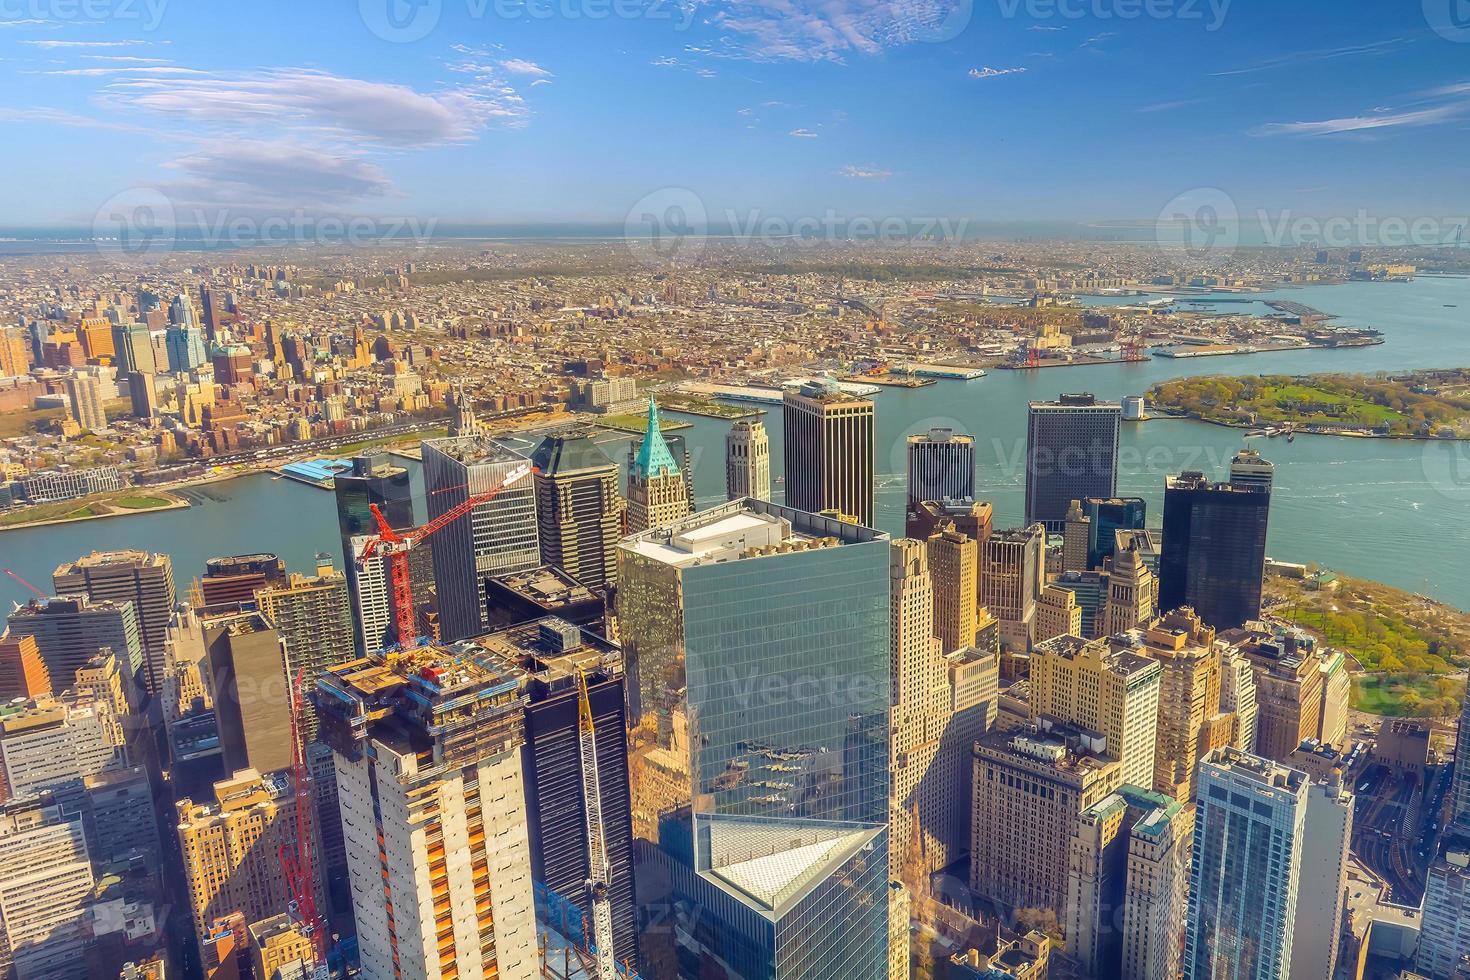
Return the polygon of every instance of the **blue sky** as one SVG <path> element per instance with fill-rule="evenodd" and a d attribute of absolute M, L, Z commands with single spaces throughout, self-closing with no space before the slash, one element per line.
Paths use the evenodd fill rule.
<path fill-rule="evenodd" d="M 688 188 L 712 214 L 961 216 L 993 221 L 1151 219 L 1180 192 L 1220 187 L 1245 214 L 1260 209 L 1307 214 L 1446 215 L 1470 212 L 1470 21 L 1448 21 L 1448 0 L 1103 0 L 706 0 L 530 0 L 382 0 L 0 0 L 0 122 L 6 167 L 0 187 L 0 227 L 89 224 L 104 201 L 133 187 L 156 189 L 184 207 L 424 216 L 444 223 L 621 222 L 637 200 L 664 187 Z"/>

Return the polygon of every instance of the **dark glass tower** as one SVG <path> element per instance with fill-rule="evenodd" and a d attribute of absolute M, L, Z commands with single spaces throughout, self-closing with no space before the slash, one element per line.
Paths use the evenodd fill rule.
<path fill-rule="evenodd" d="M 1145 528 L 1146 504 L 1142 498 L 1088 498 L 1083 501 L 1084 514 L 1090 518 L 1088 549 L 1088 569 L 1101 568 L 1105 559 L 1112 557 L 1116 543 L 1116 531 L 1121 530 L 1140 530 Z"/>
<path fill-rule="evenodd" d="M 1166 612 L 1183 605 L 1193 606 L 1204 622 L 1220 630 L 1236 627 L 1260 615 L 1270 497 L 1270 492 L 1208 481 L 1201 472 L 1187 472 L 1166 479 L 1163 521 L 1163 544 L 1159 567 L 1159 609 Z"/>
<path fill-rule="evenodd" d="M 1058 401 L 1032 402 L 1029 407 L 1025 500 L 1025 524 L 1044 523 L 1048 533 L 1062 533 L 1070 502 L 1091 497 L 1110 498 L 1116 495 L 1117 479 L 1116 471 L 1121 417 L 1120 404 L 1099 402 L 1091 393 L 1063 394 Z"/>

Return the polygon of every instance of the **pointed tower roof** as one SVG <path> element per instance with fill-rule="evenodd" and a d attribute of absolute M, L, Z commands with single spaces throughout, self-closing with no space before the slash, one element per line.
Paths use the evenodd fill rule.
<path fill-rule="evenodd" d="M 649 400 L 647 428 L 634 461 L 635 471 L 639 478 L 646 480 L 655 476 L 679 473 L 680 469 L 661 432 L 656 403 L 651 396 Z"/>

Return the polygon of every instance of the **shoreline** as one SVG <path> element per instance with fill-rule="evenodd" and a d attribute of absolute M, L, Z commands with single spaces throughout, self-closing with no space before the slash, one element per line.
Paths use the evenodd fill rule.
<path fill-rule="evenodd" d="M 1194 413 L 1177 411 L 1155 405 L 1149 407 L 1156 413 L 1141 421 L 1157 421 L 1173 419 L 1192 421 L 1233 429 L 1256 430 L 1265 427 L 1293 426 L 1291 433 L 1297 436 L 1310 436 L 1391 441 L 1445 443 L 1470 442 L 1470 436 L 1443 437 L 1428 435 L 1398 434 L 1384 434 L 1348 431 L 1332 432 L 1295 428 L 1296 423 L 1278 422 L 1269 422 L 1253 424 L 1242 422 L 1209 418 Z M 1280 438 L 1287 434 L 1283 431 L 1274 436 L 1261 435 L 1260 438 Z"/>
<path fill-rule="evenodd" d="M 85 498 L 77 498 L 78 508 L 97 506 L 113 508 L 103 513 L 51 518 L 0 525 L 0 533 L 11 531 L 25 530 L 107 519 L 158 513 L 193 508 L 193 503 L 176 495 L 172 491 L 156 490 L 146 495 L 166 497 L 169 502 L 159 506 L 140 508 L 124 508 L 105 502 L 88 504 Z"/>

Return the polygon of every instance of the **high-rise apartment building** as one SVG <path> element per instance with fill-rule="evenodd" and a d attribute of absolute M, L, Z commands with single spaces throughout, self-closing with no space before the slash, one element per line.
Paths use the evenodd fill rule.
<path fill-rule="evenodd" d="M 1025 524 L 1041 522 L 1049 533 L 1062 533 L 1070 501 L 1093 497 L 1110 498 L 1116 495 L 1118 450 L 1122 408 L 1117 402 L 1099 402 L 1091 393 L 1063 394 L 1058 401 L 1037 401 L 1029 404 L 1025 499 Z"/>
<path fill-rule="evenodd" d="M 1452 825 L 1441 838 L 1438 852 L 1426 871 L 1426 886 L 1419 942 L 1415 957 L 1415 969 L 1429 980 L 1460 980 L 1461 959 L 1470 948 L 1470 832 L 1461 825 Z"/>
<path fill-rule="evenodd" d="M 0 702 L 8 702 L 18 698 L 28 700 L 53 693 L 50 677 L 34 636 L 28 634 L 20 635 L 0 634 Z"/>
<path fill-rule="evenodd" d="M 1119 973 L 1122 980 L 1152 980 L 1159 977 L 1177 977 L 1180 969 L 1194 822 L 1194 808 L 1174 800 L 1133 824 L 1129 839 L 1123 907 L 1122 958 Z"/>
<path fill-rule="evenodd" d="M 101 386 L 99 380 L 92 375 L 71 374 L 66 377 L 65 385 L 70 413 L 84 432 L 95 433 L 107 429 L 108 424 L 102 404 Z"/>
<path fill-rule="evenodd" d="M 1158 662 L 1129 649 L 1113 649 L 1106 640 L 1087 641 L 1075 636 L 1062 636 L 1037 645 L 1031 659 L 1031 716 L 1033 720 L 1048 716 L 1101 733 L 1107 742 L 1102 752 L 1122 762 L 1123 781 L 1144 788 L 1153 783 L 1162 667 Z"/>
<path fill-rule="evenodd" d="M 1237 627 L 1260 616 L 1270 498 L 1270 493 L 1207 480 L 1200 472 L 1187 472 L 1166 479 L 1163 522 L 1163 547 L 1159 570 L 1159 607 L 1167 611 L 1183 605 L 1192 606 L 1207 623 L 1221 630 Z"/>
<path fill-rule="evenodd" d="M 1035 639 L 1035 623 L 1036 605 L 1045 582 L 1045 528 L 1038 523 L 1026 528 L 994 532 L 983 543 L 980 554 L 981 564 L 980 578 L 982 603 L 1000 623 L 1001 642 L 1007 649 L 1028 651 Z"/>
<path fill-rule="evenodd" d="M 548 435 L 532 453 L 531 460 L 536 469 L 534 480 L 541 562 L 563 570 L 588 587 L 599 588 L 615 583 L 616 567 L 615 547 L 621 531 L 622 501 L 618 492 L 618 467 L 602 452 L 588 432 L 578 431 Z"/>
<path fill-rule="evenodd" d="M 291 768 L 293 758 L 287 656 L 281 635 L 261 613 L 238 606 L 200 610 L 200 617 L 223 761 L 227 771 L 254 770 L 264 773 Z"/>
<path fill-rule="evenodd" d="M 688 516 L 693 510 L 688 479 L 664 435 L 658 418 L 656 401 L 649 399 L 646 430 L 629 462 L 627 499 L 628 515 L 627 524 L 630 534 L 665 526 Z"/>
<path fill-rule="evenodd" d="M 1293 934 L 1304 850 L 1309 780 L 1305 774 L 1272 761 L 1232 749 L 1221 749 L 1200 765 L 1183 966 L 1185 980 L 1212 980 L 1222 975 L 1259 978 L 1288 976 L 1292 955 Z"/>
<path fill-rule="evenodd" d="M 284 585 L 270 586 L 256 592 L 257 609 L 285 644 L 284 677 L 293 686 L 300 673 L 304 689 L 310 689 L 316 676 L 329 667 L 349 658 L 354 648 L 353 627 L 346 577 L 326 561 L 319 564 L 315 577 L 292 573 Z M 314 708 L 309 704 L 304 707 L 302 722 L 306 739 L 310 741 L 316 738 L 317 720 Z"/>
<path fill-rule="evenodd" d="M 1007 909 L 1032 908 L 1061 911 L 1066 907 L 1071 836 L 1081 814 L 1123 786 L 1122 762 L 1101 752 L 1097 734 L 1045 717 L 1035 725 L 1018 731 L 993 731 L 980 739 L 974 749 L 973 829 L 970 868 L 970 889 Z"/>
<path fill-rule="evenodd" d="M 1461 824 L 1470 830 L 1470 691 L 1468 691 L 1463 703 L 1457 730 L 1455 749 L 1454 769 L 1450 793 L 1452 821 Z"/>
<path fill-rule="evenodd" d="M 519 670 L 525 699 L 525 739 L 522 754 L 533 879 L 578 907 L 590 923 L 591 903 L 585 884 L 590 876 L 581 752 L 579 746 L 580 678 L 584 678 L 594 728 L 601 812 L 609 871 L 608 892 L 613 919 L 615 955 L 618 962 L 639 962 L 639 952 L 624 693 L 621 653 L 614 644 L 559 618 L 548 617 L 526 622 L 476 638 L 473 642 L 506 666 Z"/>
<path fill-rule="evenodd" d="M 256 592 L 263 587 L 284 583 L 287 579 L 285 564 L 277 555 L 267 553 L 212 558 L 207 560 L 205 573 L 200 580 L 200 592 L 204 605 L 213 605 L 253 601 Z"/>
<path fill-rule="evenodd" d="M 871 400 L 849 394 L 832 383 L 813 382 L 785 392 L 783 399 L 785 501 L 791 507 L 810 512 L 835 511 L 866 527 L 874 522 L 875 406 Z"/>
<path fill-rule="evenodd" d="M 933 583 L 933 635 L 939 638 L 943 654 L 974 646 L 977 626 L 979 582 L 978 544 L 972 539 L 952 528 L 932 535 L 926 542 L 928 571 Z"/>
<path fill-rule="evenodd" d="M 1242 449 L 1233 456 L 1229 472 L 1229 481 L 1233 486 L 1249 489 L 1262 490 L 1269 493 L 1272 489 L 1274 477 L 1274 466 L 1262 457 L 1256 449 Z"/>
<path fill-rule="evenodd" d="M 160 692 L 164 670 L 164 653 L 176 599 L 171 560 L 168 555 L 129 550 L 92 553 L 55 569 L 51 578 L 57 595 L 86 595 L 92 600 L 131 601 L 137 618 L 140 639 L 144 652 L 143 684 L 150 695 Z"/>
<path fill-rule="evenodd" d="M 634 826 L 657 839 L 641 849 L 677 900 L 697 903 L 708 926 L 687 937 L 683 955 L 696 964 L 723 962 L 740 975 L 803 978 L 874 978 L 887 976 L 890 645 L 889 539 L 871 528 L 747 498 L 626 539 L 619 545 L 619 620 L 633 685 L 630 696 L 644 741 L 633 748 Z M 674 956 L 673 948 L 649 949 L 657 937 L 645 936 L 644 957 Z"/>
<path fill-rule="evenodd" d="M 975 441 L 972 435 L 959 434 L 948 428 L 932 428 L 927 433 L 912 435 L 907 438 L 907 508 L 912 511 L 920 502 L 975 497 L 976 462 L 974 452 Z"/>
<path fill-rule="evenodd" d="M 0 920 L 0 976 L 26 980 L 82 980 L 88 976 L 86 950 L 90 943 L 94 881 L 91 863 L 81 821 L 57 807 L 27 807 L 16 813 L 0 813 Z"/>
<path fill-rule="evenodd" d="M 219 919 L 237 911 L 249 922 L 265 919 L 288 907 L 291 896 L 280 859 L 281 847 L 295 844 L 295 796 L 289 772 L 262 773 L 246 768 L 214 784 L 214 801 L 197 803 L 187 798 L 177 800 L 177 830 L 196 936 L 202 948 L 212 925 Z"/>
<path fill-rule="evenodd" d="M 770 455 L 769 438 L 763 422 L 757 419 L 735 421 L 726 437 L 726 482 L 728 499 L 734 500 L 747 496 L 769 501 L 771 492 Z"/>
<path fill-rule="evenodd" d="M 8 617 L 8 635 L 13 638 L 28 634 L 33 636 L 54 690 L 63 690 L 73 685 L 78 670 L 84 667 L 98 651 L 106 648 L 113 651 L 123 668 L 129 685 L 139 684 L 144 662 L 142 642 L 135 610 L 131 601 L 93 600 L 84 595 L 71 595 L 31 602 L 14 610 Z"/>
<path fill-rule="evenodd" d="M 1355 797 L 1342 783 L 1340 772 L 1326 779 L 1312 781 L 1308 791 L 1297 901 L 1292 925 L 1293 935 L 1289 974 L 1290 980 L 1332 980 L 1336 975 L 1339 946 L 1338 938 L 1344 918 L 1348 880 L 1347 870 L 1352 834 Z"/>
<path fill-rule="evenodd" d="M 531 980 L 540 974 L 522 748 L 525 738 L 524 674 L 471 641 L 445 646 L 424 646 L 390 659 L 375 655 L 340 665 L 318 679 L 317 703 L 323 739 L 333 748 L 343 832 L 363 974 L 373 978 L 399 977 Z"/>
<path fill-rule="evenodd" d="M 472 435 L 423 441 L 422 450 L 424 479 L 431 519 L 441 515 L 473 496 L 500 488 L 498 495 L 440 530 L 433 539 L 433 560 L 441 636 L 448 641 L 480 634 L 488 626 L 483 578 L 523 570 L 540 565 L 535 489 L 529 472 L 507 487 L 503 485 L 512 472 L 529 464 L 525 457 L 484 436 Z"/>

